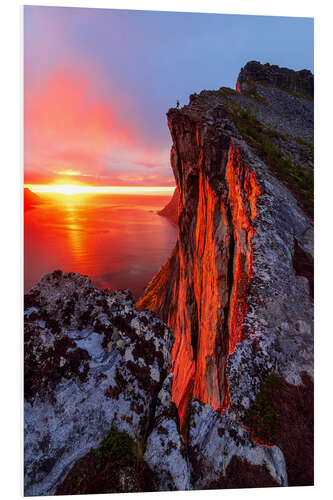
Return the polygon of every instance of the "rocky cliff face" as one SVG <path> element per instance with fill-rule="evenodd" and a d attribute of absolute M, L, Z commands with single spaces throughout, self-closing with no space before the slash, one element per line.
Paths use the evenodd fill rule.
<path fill-rule="evenodd" d="M 178 221 L 178 214 L 179 196 L 179 192 L 177 188 L 176 188 L 170 201 L 163 209 L 158 212 L 158 214 L 167 218 L 174 224 L 177 225 Z"/>
<path fill-rule="evenodd" d="M 170 109 L 167 115 L 172 141 L 171 162 L 179 192 L 179 213 L 177 246 L 171 258 L 149 285 L 144 296 L 137 305 L 139 309 L 153 309 L 174 330 L 175 338 L 172 354 L 172 370 L 174 377 L 172 396 L 178 408 L 183 430 L 187 425 L 193 401 L 200 400 L 231 420 L 240 428 L 268 374 L 274 374 L 290 385 L 301 385 L 303 372 L 313 376 L 313 307 L 309 280 L 304 268 L 313 268 L 313 228 L 312 223 L 313 183 L 313 103 L 304 95 L 293 95 L 273 86 L 288 87 L 299 81 L 299 74 L 288 70 L 285 84 L 279 77 L 286 71 L 264 65 L 254 71 L 250 62 L 239 75 L 238 92 L 223 88 L 217 91 L 205 91 L 190 97 L 190 103 L 181 109 Z M 299 249 L 306 265 L 297 267 L 295 254 Z M 272 74 L 267 85 L 262 85 L 263 78 L 256 75 Z M 304 83 L 295 90 L 307 92 L 310 85 Z M 243 83 L 249 78 L 252 86 L 245 91 Z M 306 82 L 311 79 L 306 71 Z"/>

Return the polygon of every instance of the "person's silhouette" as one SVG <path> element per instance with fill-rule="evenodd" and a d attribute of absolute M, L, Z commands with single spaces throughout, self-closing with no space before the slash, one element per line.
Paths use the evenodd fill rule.
<path fill-rule="evenodd" d="M 176 106 L 178 109 L 180 104 L 178 100 L 177 99 Z"/>

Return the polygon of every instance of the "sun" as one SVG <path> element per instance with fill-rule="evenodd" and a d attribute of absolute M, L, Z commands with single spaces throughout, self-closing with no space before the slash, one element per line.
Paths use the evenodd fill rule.
<path fill-rule="evenodd" d="M 165 195 L 172 195 L 175 188 L 174 186 L 93 186 L 78 184 L 51 184 L 47 185 L 28 184 L 24 185 L 32 191 L 36 193 L 51 193 L 65 195 L 95 194 L 120 194 Z"/>

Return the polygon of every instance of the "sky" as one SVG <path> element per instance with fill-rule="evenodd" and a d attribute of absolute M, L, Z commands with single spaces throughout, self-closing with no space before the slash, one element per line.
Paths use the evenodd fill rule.
<path fill-rule="evenodd" d="M 206 89 L 217 89 L 223 86 L 234 88 L 240 68 L 252 59 L 291 68 L 313 70 L 313 19 L 307 18 L 227 15 L 53 7 L 24 6 L 24 140 L 25 184 L 85 184 L 97 186 L 174 186 L 174 180 L 169 160 L 171 141 L 165 114 L 179 100 L 182 105 L 187 104 L 190 94 Z"/>

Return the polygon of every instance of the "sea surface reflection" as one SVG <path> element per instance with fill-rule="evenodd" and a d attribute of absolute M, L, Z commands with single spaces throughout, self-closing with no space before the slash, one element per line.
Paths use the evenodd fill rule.
<path fill-rule="evenodd" d="M 24 228 L 25 292 L 29 290 L 40 278 L 43 274 L 59 269 L 88 275 L 96 286 L 100 288 L 122 289 L 129 288 L 137 299 L 142 294 L 147 284 L 170 255 L 176 243 L 177 232 L 175 227 L 166 219 L 157 215 L 156 211 L 164 207 L 170 201 L 170 196 L 140 195 L 81 194 L 77 195 L 39 194 L 42 203 L 25 212 Z"/>

